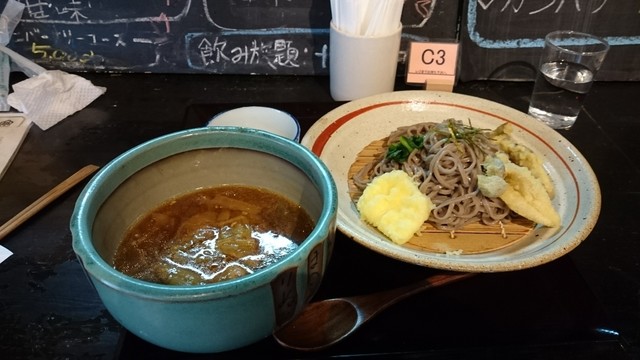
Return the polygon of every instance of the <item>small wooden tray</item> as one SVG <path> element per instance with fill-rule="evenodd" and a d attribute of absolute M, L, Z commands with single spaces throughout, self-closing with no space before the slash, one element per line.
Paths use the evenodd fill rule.
<path fill-rule="evenodd" d="M 440 253 L 449 253 L 474 254 L 492 251 L 505 247 L 517 241 L 529 233 L 536 224 L 524 218 L 518 217 L 503 225 L 470 224 L 452 234 L 451 232 L 438 229 L 426 221 L 422 226 L 419 233 L 403 246 L 419 250 Z M 355 174 L 368 164 L 381 156 L 386 147 L 387 137 L 371 143 L 358 153 L 355 161 L 351 166 L 348 173 L 348 186 L 351 199 L 355 204 L 362 193 L 355 185 L 352 179 Z"/>

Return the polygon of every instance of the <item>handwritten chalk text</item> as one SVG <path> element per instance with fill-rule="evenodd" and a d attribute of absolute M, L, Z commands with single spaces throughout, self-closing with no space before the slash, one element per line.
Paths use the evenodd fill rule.
<path fill-rule="evenodd" d="M 86 63 L 92 60 L 96 55 L 91 49 L 88 52 L 80 54 L 71 54 L 63 50 L 54 48 L 49 45 L 39 45 L 35 43 L 32 43 L 31 51 L 35 56 L 36 58 L 49 60 L 50 61 L 75 62 Z"/>
<path fill-rule="evenodd" d="M 558 13 L 564 9 L 571 11 L 580 12 L 586 11 L 593 14 L 600 12 L 609 0 L 600 0 L 593 5 L 591 0 L 587 3 L 588 9 L 583 6 L 586 1 L 576 0 L 571 1 L 561 0 L 548 0 L 544 2 L 538 1 L 514 0 L 504 0 L 500 1 L 494 0 L 476 0 L 482 10 L 489 10 L 498 8 L 500 12 L 525 13 L 532 15 L 542 13 Z"/>
<path fill-rule="evenodd" d="M 294 46 L 292 40 L 281 38 L 277 38 L 272 40 L 260 39 L 252 39 L 243 44 L 232 44 L 230 40 L 218 36 L 201 38 L 197 44 L 197 51 L 199 55 L 199 62 L 192 64 L 197 67 L 214 67 L 219 64 L 224 63 L 247 65 L 256 65 L 263 64 L 273 69 L 282 68 L 295 68 L 300 67 L 300 50 Z"/>

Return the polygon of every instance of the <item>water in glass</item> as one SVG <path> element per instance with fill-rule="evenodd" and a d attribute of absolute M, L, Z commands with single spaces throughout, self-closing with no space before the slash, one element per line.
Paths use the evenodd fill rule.
<path fill-rule="evenodd" d="M 589 91 L 593 82 L 593 72 L 586 67 L 579 64 L 563 61 L 555 61 L 542 64 L 535 83 L 528 112 L 532 115 L 551 127 L 557 129 L 568 129 L 573 125 L 581 109 L 584 99 Z"/>

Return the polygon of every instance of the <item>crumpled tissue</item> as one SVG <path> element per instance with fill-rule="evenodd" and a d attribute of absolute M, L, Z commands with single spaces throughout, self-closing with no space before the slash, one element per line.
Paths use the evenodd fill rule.
<path fill-rule="evenodd" d="M 106 88 L 94 85 L 88 80 L 81 77 L 58 70 L 49 70 L 12 85 L 13 92 L 8 95 L 7 101 L 12 107 L 25 114 L 28 119 L 44 130 L 49 128 L 65 118 L 84 108 L 105 92 Z"/>
<path fill-rule="evenodd" d="M 0 107 L 4 112 L 9 110 L 9 105 L 24 114 L 26 118 L 44 130 L 49 128 L 68 116 L 82 109 L 106 91 L 103 87 L 94 86 L 91 82 L 79 76 L 70 74 L 57 70 L 47 70 L 39 65 L 5 46 L 9 41 L 15 28 L 19 23 L 26 5 L 16 0 L 8 0 L 0 17 L 0 60 L 0 65 L 5 65 L 0 70 Z M 29 78 L 12 86 L 14 93 L 7 95 L 10 66 L 24 72 Z M 7 55 L 12 62 L 7 61 Z"/>

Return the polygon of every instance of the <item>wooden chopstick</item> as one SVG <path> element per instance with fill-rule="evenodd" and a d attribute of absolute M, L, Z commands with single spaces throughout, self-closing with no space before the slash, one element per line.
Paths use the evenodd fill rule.
<path fill-rule="evenodd" d="M 12 218 L 0 227 L 0 241 L 2 239 L 16 228 L 42 209 L 88 176 L 95 172 L 99 167 L 95 165 L 87 165 L 72 175 L 35 201 Z"/>

